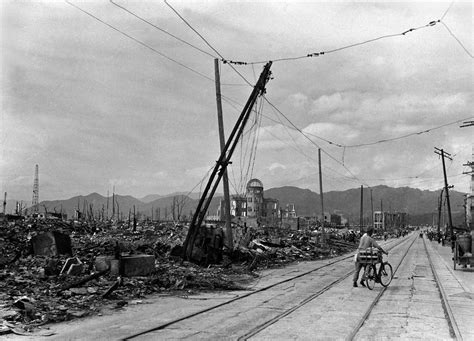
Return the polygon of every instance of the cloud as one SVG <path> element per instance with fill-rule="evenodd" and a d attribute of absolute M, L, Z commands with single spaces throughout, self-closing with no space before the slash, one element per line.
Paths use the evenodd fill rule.
<path fill-rule="evenodd" d="M 342 135 L 344 136 L 344 140 L 348 142 L 352 141 L 358 138 L 362 134 L 355 127 L 347 124 L 343 124 L 327 122 L 323 122 L 319 123 L 313 123 L 304 128 L 302 132 L 317 136 L 333 141 L 340 141 Z"/>
<path fill-rule="evenodd" d="M 185 173 L 185 175 L 190 177 L 194 179 L 200 179 L 207 175 L 208 174 L 210 170 L 212 170 L 211 166 L 201 166 L 199 167 L 198 167 L 190 169 L 186 169 L 184 173 Z"/>
<path fill-rule="evenodd" d="M 344 110 L 351 107 L 354 102 L 355 98 L 354 94 L 348 93 L 341 93 L 337 92 L 329 95 L 324 95 L 318 98 L 317 100 L 313 101 L 310 113 L 317 115 L 321 113 L 327 114 L 333 112 L 337 110 Z"/>
<path fill-rule="evenodd" d="M 300 110 L 305 108 L 309 102 L 309 100 L 308 96 L 302 93 L 296 93 L 288 96 L 287 101 L 288 105 L 295 109 L 299 109 Z"/>
<path fill-rule="evenodd" d="M 272 163 L 268 168 L 269 171 L 272 171 L 276 169 L 284 169 L 288 168 L 284 165 L 280 163 L 276 162 L 274 163 Z"/>
<path fill-rule="evenodd" d="M 153 173 L 152 176 L 157 179 L 166 179 L 168 177 L 168 173 L 164 171 L 160 171 Z"/>

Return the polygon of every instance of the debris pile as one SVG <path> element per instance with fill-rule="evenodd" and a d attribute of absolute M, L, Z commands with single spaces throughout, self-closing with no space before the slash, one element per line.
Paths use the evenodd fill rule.
<path fill-rule="evenodd" d="M 171 252 L 173 248 L 183 243 L 187 233 L 187 227 L 173 224 L 144 224 L 136 231 L 131 231 L 126 224 L 122 226 L 113 226 L 109 223 L 70 223 L 44 220 L 32 222 L 17 222 L 13 225 L 0 227 L 0 322 L 0 334 L 13 332 L 19 334 L 24 333 L 48 323 L 68 320 L 101 313 L 106 309 L 119 309 L 128 304 L 136 304 L 147 295 L 155 293 L 183 295 L 199 290 L 235 290 L 244 289 L 242 285 L 256 276 L 252 271 L 258 268 L 280 266 L 294 261 L 318 259 L 343 253 L 355 248 L 355 244 L 337 239 L 333 236 L 325 248 L 321 247 L 317 238 L 306 232 L 281 233 L 279 237 L 265 237 L 251 231 L 246 236 L 248 243 L 239 245 L 232 254 L 225 255 L 221 264 L 204 267 L 183 261 Z"/>

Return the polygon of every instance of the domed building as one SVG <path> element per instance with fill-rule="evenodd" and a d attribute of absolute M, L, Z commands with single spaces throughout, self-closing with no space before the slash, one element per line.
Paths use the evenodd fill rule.
<path fill-rule="evenodd" d="M 264 198 L 264 190 L 263 183 L 258 179 L 252 179 L 247 183 L 245 195 L 235 195 L 231 197 L 231 205 L 230 209 L 232 218 L 243 218 L 251 225 L 269 224 L 273 222 L 274 219 L 278 218 L 279 210 L 279 204 L 278 200 L 269 198 Z"/>

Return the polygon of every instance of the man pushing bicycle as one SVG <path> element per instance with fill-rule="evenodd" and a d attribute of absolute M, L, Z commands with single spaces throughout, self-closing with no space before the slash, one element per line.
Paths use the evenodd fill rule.
<path fill-rule="evenodd" d="M 382 253 L 389 254 L 371 237 L 373 234 L 373 228 L 369 227 L 366 233 L 361 237 L 359 245 L 356 254 L 355 268 L 355 272 L 353 278 L 353 287 L 358 287 L 357 283 L 360 271 L 362 267 L 365 267 L 365 265 L 360 259 L 360 252 L 372 247 L 379 249 Z M 365 280 L 364 275 L 360 281 L 360 285 L 365 286 Z"/>

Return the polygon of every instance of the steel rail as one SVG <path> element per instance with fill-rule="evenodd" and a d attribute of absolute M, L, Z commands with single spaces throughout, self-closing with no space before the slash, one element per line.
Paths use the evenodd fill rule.
<path fill-rule="evenodd" d="M 277 286 L 291 281 L 308 275 L 312 273 L 333 265 L 348 259 L 353 258 L 353 252 L 351 255 L 345 256 L 333 261 L 297 275 L 275 283 L 266 286 L 256 290 L 221 303 L 184 316 L 162 324 L 157 326 L 120 339 L 122 341 L 130 340 L 159 330 L 162 330 L 170 326 L 221 307 L 230 304 L 234 302 L 270 289 Z M 390 250 L 408 241 L 410 238 L 405 238 L 399 242 L 397 241 L 387 249 Z M 343 275 L 345 277 L 337 281 L 339 281 L 346 278 L 355 271 L 353 269 L 349 274 Z M 325 288 L 330 289 L 326 287 L 320 290 L 321 294 L 325 291 Z M 336 284 L 334 282 L 328 286 L 332 286 Z"/>
<path fill-rule="evenodd" d="M 435 279 L 436 285 L 440 294 L 443 309 L 450 329 L 450 333 L 458 340 L 462 341 L 463 339 L 451 309 L 446 292 L 445 292 L 442 284 L 433 263 L 430 253 L 426 244 L 425 238 L 423 238 L 424 247 L 430 264 L 431 269 Z"/>
<path fill-rule="evenodd" d="M 308 297 L 296 305 L 289 309 L 285 310 L 285 311 L 257 327 L 256 327 L 249 332 L 242 336 L 238 338 L 239 341 L 246 340 L 251 337 L 257 334 L 268 327 L 305 305 L 333 287 L 337 284 L 341 282 L 354 273 L 355 270 L 351 270 L 351 271 L 334 281 L 320 290 L 316 293 Z M 391 250 L 396 247 L 401 245 L 405 242 L 409 240 L 409 238 L 407 238 L 398 243 L 396 243 L 388 248 L 386 249 Z M 414 241 L 413 241 L 408 248 L 410 248 Z"/>

